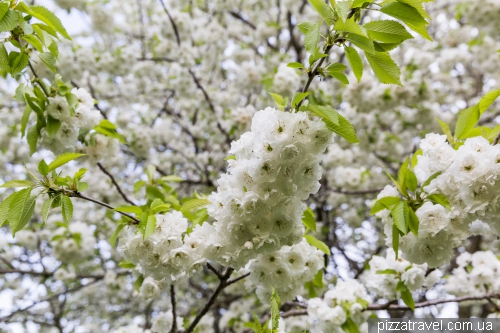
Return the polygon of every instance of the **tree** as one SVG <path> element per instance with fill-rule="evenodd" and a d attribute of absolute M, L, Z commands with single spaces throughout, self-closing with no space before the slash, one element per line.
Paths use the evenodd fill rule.
<path fill-rule="evenodd" d="M 0 169 L 0 254 L 1 294 L 9 303 L 0 312 L 0 329 L 57 332 L 247 332 L 314 333 L 366 331 L 368 317 L 384 311 L 392 317 L 436 316 L 447 303 L 459 304 L 457 316 L 498 316 L 499 308 L 498 211 L 500 163 L 497 84 L 500 65 L 497 20 L 500 4 L 457 0 L 444 8 L 427 0 L 269 1 L 83 1 L 57 0 L 44 2 L 0 1 L 2 94 L 0 154 L 5 167 Z M 82 28 L 70 20 L 82 16 Z"/>

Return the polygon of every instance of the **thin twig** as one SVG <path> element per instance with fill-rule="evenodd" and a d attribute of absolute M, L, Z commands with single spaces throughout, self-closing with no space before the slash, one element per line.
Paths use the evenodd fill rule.
<path fill-rule="evenodd" d="M 119 193 L 126 202 L 132 205 L 136 206 L 136 205 L 133 201 L 128 198 L 119 185 L 116 181 L 113 175 L 99 162 L 97 164 L 101 171 L 107 175 L 110 179 L 118 191 Z"/>
<path fill-rule="evenodd" d="M 226 271 L 223 275 L 220 281 L 218 286 L 205 305 L 200 311 L 189 326 L 185 332 L 186 333 L 192 333 L 196 327 L 199 322 L 203 317 L 210 309 L 215 302 L 218 296 L 222 291 L 228 284 L 229 279 L 234 270 L 234 269 L 228 267 Z"/>
<path fill-rule="evenodd" d="M 235 18 L 239 20 L 250 27 L 251 29 L 256 30 L 257 28 L 254 24 L 243 17 L 240 13 L 233 11 L 229 11 L 229 14 Z"/>
<path fill-rule="evenodd" d="M 176 318 L 177 317 L 176 312 L 176 305 L 175 290 L 175 286 L 172 284 L 170 288 L 171 295 L 170 296 L 171 300 L 172 312 L 173 318 L 172 327 L 170 331 L 170 333 L 176 333 L 177 329 L 177 325 Z"/>
<path fill-rule="evenodd" d="M 176 39 L 178 46 L 180 46 L 181 42 L 179 32 L 176 24 L 165 5 L 163 0 L 159 0 L 170 21 L 173 28 Z"/>
<path fill-rule="evenodd" d="M 135 224 L 139 224 L 140 220 L 133 216 L 129 214 L 120 211 L 116 211 L 114 207 L 101 201 L 88 197 L 78 192 L 70 192 L 69 195 L 70 197 L 74 197 L 82 199 L 87 201 L 92 202 L 109 209 L 114 210 L 118 213 L 132 220 L 134 225 Z"/>
<path fill-rule="evenodd" d="M 369 194 L 378 193 L 382 191 L 382 189 L 376 189 L 360 190 L 356 190 L 348 191 L 350 190 L 332 189 L 328 189 L 332 192 L 347 195 L 362 195 Z"/>
<path fill-rule="evenodd" d="M 222 279 L 223 276 L 219 273 L 219 271 L 213 267 L 210 263 L 207 263 L 207 268 L 213 272 L 219 279 Z"/>
<path fill-rule="evenodd" d="M 229 280 L 227 281 L 227 285 L 230 285 L 236 283 L 241 280 L 249 276 L 252 273 L 248 272 L 250 273 L 247 273 L 241 276 L 234 279 Z"/>

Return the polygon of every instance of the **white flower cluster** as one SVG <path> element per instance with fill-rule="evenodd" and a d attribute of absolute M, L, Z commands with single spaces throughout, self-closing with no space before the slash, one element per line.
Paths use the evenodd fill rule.
<path fill-rule="evenodd" d="M 437 267 L 448 261 L 451 257 L 453 248 L 460 245 L 471 235 L 486 228 L 477 228 L 477 223 L 474 227 L 470 224 L 478 219 L 486 223 L 499 234 L 500 223 L 497 217 L 500 210 L 500 189 L 497 185 L 497 181 L 500 174 L 500 146 L 491 146 L 488 140 L 481 137 L 468 138 L 456 151 L 446 141 L 446 136 L 432 133 L 427 135 L 419 144 L 423 154 L 418 157 L 418 162 L 414 169 L 417 178 L 421 183 L 426 181 L 433 173 L 442 172 L 424 189 L 427 195 L 436 194 L 444 194 L 452 207 L 449 211 L 441 205 L 427 202 L 417 209 L 416 214 L 420 222 L 418 238 L 411 233 L 400 238 L 400 248 L 405 258 L 414 263 L 421 264 L 426 263 L 431 267 Z M 384 220 L 388 244 L 392 243 L 392 221 L 388 216 L 390 212 L 386 210 L 377 214 Z M 398 195 L 395 188 L 389 186 L 381 192 L 377 198 Z"/>
<path fill-rule="evenodd" d="M 396 291 L 396 287 L 399 281 L 403 281 L 410 291 L 415 291 L 423 287 L 430 288 L 439 280 L 440 276 L 439 270 L 434 270 L 426 277 L 427 268 L 427 264 L 419 265 L 412 264 L 408 261 L 400 257 L 396 261 L 393 249 L 388 249 L 387 253 L 385 258 L 381 256 L 373 256 L 369 263 L 370 269 L 364 272 L 361 276 L 361 280 L 369 292 L 373 292 L 379 297 L 390 299 L 395 299 L 397 296 Z M 396 274 L 380 274 L 376 272 L 385 270 L 393 270 Z"/>
<path fill-rule="evenodd" d="M 468 0 L 462 1 L 464 0 L 460 1 L 465 5 L 460 11 L 466 19 L 468 24 L 481 27 L 487 33 L 492 36 L 499 36 L 500 24 L 497 19 L 500 14 L 500 3 L 496 0 L 488 0 L 478 1 Z"/>
<path fill-rule="evenodd" d="M 356 280 L 352 279 L 347 280 L 338 282 L 335 288 L 325 292 L 324 299 L 318 298 L 313 298 L 308 301 L 307 312 L 309 317 L 311 333 L 321 333 L 342 332 L 340 326 L 347 320 L 348 314 L 351 319 L 358 324 L 364 323 L 368 314 L 362 311 L 370 299 L 364 286 Z"/>
<path fill-rule="evenodd" d="M 229 171 L 218 180 L 218 191 L 208 196 L 211 203 L 208 207 L 208 212 L 216 221 L 213 225 L 216 231 L 217 239 L 211 250 L 207 252 L 207 258 L 239 270 L 259 254 L 273 252 L 286 245 L 290 246 L 297 243 L 302 239 L 303 229 L 301 218 L 305 206 L 301 201 L 307 199 L 309 195 L 317 192 L 320 186 L 318 181 L 321 176 L 320 155 L 331 141 L 332 135 L 321 120 L 311 120 L 306 113 L 287 113 L 271 108 L 257 112 L 254 116 L 250 131 L 243 134 L 239 140 L 232 143 L 230 152 L 236 158 L 229 161 Z"/>
<path fill-rule="evenodd" d="M 206 260 L 202 257 L 203 252 L 201 248 L 197 246 L 204 239 L 198 239 L 194 240 L 193 233 L 198 234 L 200 232 L 194 232 L 185 237 L 183 242 L 183 237 L 188 227 L 188 221 L 179 211 L 173 211 L 163 215 L 156 215 L 157 220 L 155 229 L 152 235 L 143 240 L 143 235 L 139 233 L 129 235 L 126 241 L 120 248 L 126 260 L 129 260 L 137 266 L 143 274 L 156 280 L 162 280 L 167 283 L 189 275 L 193 272 L 201 268 L 201 264 Z M 145 294 L 152 295 L 156 295 L 159 293 L 154 287 Z"/>
<path fill-rule="evenodd" d="M 74 88 L 71 92 L 75 95 L 78 101 L 77 105 L 74 111 L 74 115 L 71 116 L 70 107 L 66 98 L 62 96 L 48 97 L 49 105 L 48 103 L 46 110 L 47 115 L 61 122 L 61 126 L 55 135 L 52 138 L 48 133 L 45 128 L 41 130 L 41 146 L 57 154 L 69 151 L 74 151 L 76 147 L 78 135 L 80 130 L 88 131 L 98 124 L 101 119 L 101 113 L 94 109 L 94 100 L 90 94 L 83 88 Z"/>
<path fill-rule="evenodd" d="M 488 294 L 495 294 L 500 292 L 500 281 L 497 276 L 500 272 L 500 262 L 497 256 L 492 251 L 480 251 L 473 253 L 465 252 L 458 256 L 456 262 L 458 267 L 454 269 L 445 286 L 445 290 L 451 294 L 458 296 L 466 296 Z"/>
<path fill-rule="evenodd" d="M 251 274 L 246 282 L 246 286 L 248 290 L 256 290 L 256 294 L 263 303 L 268 302 L 272 294 L 272 287 L 274 287 L 282 302 L 291 300 L 301 293 L 303 284 L 313 279 L 315 275 L 324 265 L 324 261 L 322 252 L 312 246 L 304 239 L 300 243 L 292 246 L 284 246 L 280 250 L 273 253 L 260 255 L 249 263 L 248 268 Z"/>
<path fill-rule="evenodd" d="M 54 252 L 54 256 L 59 260 L 63 262 L 72 262 L 88 258 L 94 255 L 94 249 L 96 242 L 92 228 L 84 222 L 74 222 L 69 224 L 68 228 L 61 227 L 56 230 L 50 242 Z"/>

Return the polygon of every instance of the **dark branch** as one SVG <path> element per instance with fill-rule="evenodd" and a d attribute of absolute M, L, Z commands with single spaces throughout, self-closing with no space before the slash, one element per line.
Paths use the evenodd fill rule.
<path fill-rule="evenodd" d="M 116 181 L 113 175 L 99 162 L 97 164 L 101 171 L 107 175 L 110 179 L 116 188 L 123 199 L 128 203 L 132 205 L 136 206 L 136 204 L 128 198 L 119 185 Z"/>

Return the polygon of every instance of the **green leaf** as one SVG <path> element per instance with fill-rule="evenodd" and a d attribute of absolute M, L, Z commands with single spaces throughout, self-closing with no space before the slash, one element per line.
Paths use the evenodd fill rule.
<path fill-rule="evenodd" d="M 454 143 L 454 139 L 450 129 L 449 125 L 443 121 L 437 118 L 434 119 L 437 121 L 443 132 L 447 137 L 447 139 L 450 143 Z"/>
<path fill-rule="evenodd" d="M 0 43 L 0 68 L 9 72 L 11 71 L 11 69 L 9 61 L 9 57 L 6 49 L 4 45 L 4 43 Z"/>
<path fill-rule="evenodd" d="M 12 62 L 11 65 L 11 75 L 14 76 L 21 72 L 23 70 L 28 66 L 29 62 L 29 57 L 26 53 L 22 52 L 20 52 Z M 12 55 L 15 52 L 11 52 Z"/>
<path fill-rule="evenodd" d="M 52 117 L 50 116 L 51 115 L 47 116 L 46 130 L 48 135 L 52 138 L 55 136 L 59 129 L 61 125 L 61 121 Z"/>
<path fill-rule="evenodd" d="M 78 158 L 82 156 L 85 156 L 85 154 L 75 153 L 64 153 L 64 154 L 57 156 L 49 165 L 49 171 L 55 170 L 57 168 L 68 163 L 69 162 Z"/>
<path fill-rule="evenodd" d="M 489 92 L 480 99 L 479 104 L 479 108 L 480 114 L 483 114 L 485 110 L 489 108 L 494 101 L 500 96 L 500 89 L 498 89 Z"/>
<path fill-rule="evenodd" d="M 143 275 L 139 275 L 137 279 L 134 283 L 134 289 L 137 291 L 139 291 L 140 287 L 141 287 L 144 280 L 144 276 Z"/>
<path fill-rule="evenodd" d="M 343 115 L 338 114 L 339 125 L 337 125 L 329 120 L 324 118 L 322 118 L 328 128 L 333 132 L 339 135 L 344 138 L 347 142 L 352 143 L 356 143 L 360 142 L 353 127 L 347 119 L 342 116 Z"/>
<path fill-rule="evenodd" d="M 273 333 L 277 332 L 277 330 L 279 326 L 280 312 L 281 302 L 280 298 L 276 292 L 274 288 L 272 288 L 271 307 L 271 315 L 272 331 Z"/>
<path fill-rule="evenodd" d="M 386 269 L 384 270 L 378 270 L 377 269 L 376 274 L 385 274 L 389 275 L 393 274 L 396 275 L 399 273 L 395 270 L 393 269 Z"/>
<path fill-rule="evenodd" d="M 419 223 L 418 217 L 417 217 L 415 213 L 411 207 L 409 207 L 409 228 L 412 233 L 417 237 L 418 237 Z"/>
<path fill-rule="evenodd" d="M 335 2 L 335 8 L 340 20 L 344 23 L 346 22 L 350 9 L 350 5 L 349 1 L 338 1 L 340 2 Z"/>
<path fill-rule="evenodd" d="M 73 205 L 71 200 L 70 197 L 66 196 L 62 196 L 61 199 L 61 206 L 63 219 L 64 219 L 66 223 L 69 223 L 73 214 Z"/>
<path fill-rule="evenodd" d="M 112 235 L 110 239 L 110 245 L 115 248 L 118 237 L 118 236 L 121 231 L 126 225 L 127 224 L 119 224 Z"/>
<path fill-rule="evenodd" d="M 388 52 L 393 50 L 402 44 L 400 43 L 384 43 L 374 42 L 374 47 L 376 52 Z"/>
<path fill-rule="evenodd" d="M 401 293 L 401 297 L 405 304 L 414 311 L 415 304 L 411 293 L 408 288 L 404 283 L 403 281 L 399 281 L 396 288 L 396 291 L 398 291 Z"/>
<path fill-rule="evenodd" d="M 307 22 L 303 22 L 297 25 L 298 27 L 304 35 L 305 35 L 314 24 L 315 23 Z"/>
<path fill-rule="evenodd" d="M 293 108 L 295 108 L 297 105 L 299 103 L 305 98 L 309 95 L 309 92 L 304 92 L 306 93 L 300 92 L 296 92 L 293 97 L 292 99 L 291 106 Z"/>
<path fill-rule="evenodd" d="M 400 43 L 408 39 L 414 38 L 399 22 L 388 20 L 380 20 L 378 21 L 372 21 L 364 25 L 368 32 L 368 35 L 373 39 L 385 43 Z"/>
<path fill-rule="evenodd" d="M 30 196 L 32 188 L 30 187 L 16 192 L 11 200 L 9 207 L 8 220 L 14 237 L 16 232 L 20 230 L 24 227 L 23 223 L 25 222 L 22 218 L 25 214 L 25 207 L 29 208 L 28 204 L 30 204 Z"/>
<path fill-rule="evenodd" d="M 21 38 L 32 45 L 38 52 L 42 53 L 43 51 L 43 45 L 39 38 L 33 35 L 25 35 L 21 37 Z"/>
<path fill-rule="evenodd" d="M 360 333 L 360 332 L 356 324 L 351 318 L 347 318 L 347 319 L 341 326 L 342 330 L 347 333 Z"/>
<path fill-rule="evenodd" d="M 355 46 L 359 48 L 367 53 L 375 53 L 374 43 L 372 39 L 360 35 L 354 34 L 350 34 L 345 38 L 349 41 Z"/>
<path fill-rule="evenodd" d="M 429 2 L 425 0 L 396 0 L 399 2 L 407 4 L 411 6 L 417 10 L 421 16 L 427 19 L 431 19 L 430 15 L 427 13 L 423 5 L 422 1 L 427 2 Z"/>
<path fill-rule="evenodd" d="M 314 53 L 314 49 L 315 51 L 319 40 L 320 31 L 321 23 L 311 25 L 305 36 L 305 46 L 306 50 L 310 53 Z"/>
<path fill-rule="evenodd" d="M 323 252 L 328 255 L 330 255 L 330 248 L 323 242 L 311 235 L 305 235 L 304 237 L 310 245 L 311 245 L 317 248 Z"/>
<path fill-rule="evenodd" d="M 71 38 L 68 34 L 66 30 L 59 19 L 56 15 L 46 8 L 42 6 L 28 6 L 25 4 L 21 8 L 19 5 L 15 8 L 17 9 L 31 15 L 36 18 L 43 22 L 66 38 L 66 39 L 71 40 Z"/>
<path fill-rule="evenodd" d="M 397 260 L 398 259 L 399 237 L 399 231 L 396 225 L 394 224 L 393 223 L 392 232 L 392 244 L 395 255 L 395 259 Z"/>
<path fill-rule="evenodd" d="M 374 2 L 374 0 L 354 0 L 352 4 L 352 8 L 355 8 L 362 7 L 364 3 L 368 3 L 369 4 Z"/>
<path fill-rule="evenodd" d="M 312 6 L 323 18 L 328 19 L 332 19 L 333 17 L 333 13 L 330 7 L 322 0 L 309 0 L 309 2 Z"/>
<path fill-rule="evenodd" d="M 1 3 L 0 4 L 0 21 L 5 16 L 9 9 L 9 4 L 4 2 L 3 2 Z"/>
<path fill-rule="evenodd" d="M 347 85 L 348 83 L 349 85 L 349 81 L 346 75 L 342 73 L 338 72 L 329 72 L 330 75 L 335 78 L 342 83 Z"/>
<path fill-rule="evenodd" d="M 386 209 L 391 210 L 392 207 L 401 201 L 401 197 L 387 196 L 389 197 L 384 197 L 376 201 L 372 208 L 370 212 L 370 216 L 376 213 Z"/>
<path fill-rule="evenodd" d="M 363 64 L 361 59 L 357 51 L 352 47 L 345 47 L 345 53 L 351 67 L 351 68 L 359 83 L 363 73 Z"/>
<path fill-rule="evenodd" d="M 325 69 L 329 72 L 340 72 L 344 71 L 347 67 L 347 66 L 341 63 L 334 63 L 330 65 Z"/>
<path fill-rule="evenodd" d="M 278 94 L 274 93 L 269 93 L 274 100 L 276 105 L 278 108 L 279 109 L 283 111 L 286 105 L 286 103 L 284 103 L 284 100 L 282 96 Z"/>
<path fill-rule="evenodd" d="M 56 60 L 52 53 L 49 52 L 39 53 L 39 57 L 44 64 L 53 72 L 55 73 L 56 71 Z"/>
<path fill-rule="evenodd" d="M 317 231 L 316 228 L 316 224 L 315 215 L 311 208 L 309 206 L 304 212 L 302 217 L 302 221 L 305 226 L 311 230 L 315 232 Z"/>
<path fill-rule="evenodd" d="M 400 70 L 399 68 L 388 53 L 377 52 L 376 54 L 364 53 L 367 59 L 376 76 L 381 83 L 389 84 L 393 84 L 397 85 L 402 86 L 400 79 Z"/>
<path fill-rule="evenodd" d="M 29 187 L 33 187 L 35 184 L 33 182 L 24 180 L 13 180 L 11 181 L 5 182 L 4 184 L 0 185 L 0 188 L 10 188 Z"/>
<path fill-rule="evenodd" d="M 391 210 L 391 215 L 393 219 L 394 223 L 394 224 L 403 234 L 407 234 L 408 232 L 409 217 L 409 213 L 408 211 L 409 209 L 407 204 L 406 201 L 400 201 L 399 203 L 394 206 Z"/>
<path fill-rule="evenodd" d="M 478 105 L 476 105 L 461 111 L 459 115 L 455 129 L 455 133 L 454 135 L 456 139 L 463 139 L 468 132 L 478 123 L 480 115 L 480 109 Z"/>
<path fill-rule="evenodd" d="M 444 194 L 434 194 L 427 196 L 427 199 L 435 204 L 437 204 L 441 205 L 449 210 L 451 209 L 448 199 Z"/>
<path fill-rule="evenodd" d="M 191 199 L 183 203 L 183 205 L 181 211 L 190 211 L 195 209 L 197 210 L 203 208 L 209 204 L 210 204 L 210 201 L 205 199 L 198 199 L 194 198 L 196 199 Z"/>
<path fill-rule="evenodd" d="M 9 31 L 13 30 L 14 29 L 18 26 L 18 22 L 19 14 L 13 10 L 9 9 L 0 21 L 0 32 Z"/>
<path fill-rule="evenodd" d="M 419 34 L 423 37 L 431 41 L 433 40 L 429 35 L 426 29 L 427 22 L 418 11 L 418 10 L 407 4 L 398 2 L 392 2 L 380 8 L 380 11 L 386 14 L 402 21 L 411 29 Z"/>
<path fill-rule="evenodd" d="M 409 162 L 409 158 L 406 158 L 406 159 L 400 167 L 398 171 L 397 181 L 400 186 L 398 189 L 399 189 L 404 196 L 408 196 L 408 194 L 406 186 L 406 177 L 409 170 L 408 168 Z"/>
<path fill-rule="evenodd" d="M 43 159 L 39 162 L 38 166 L 38 170 L 40 173 L 41 174 L 45 176 L 49 174 L 49 169 L 47 163 Z"/>
<path fill-rule="evenodd" d="M 38 132 L 36 126 L 32 126 L 28 131 L 27 135 L 27 139 L 30 149 L 30 155 L 33 155 L 36 150 L 36 147 L 38 139 Z"/>
<path fill-rule="evenodd" d="M 47 222 L 48 215 L 49 213 L 55 198 L 53 197 L 51 198 L 50 198 L 46 201 L 43 203 L 41 212 L 42 218 L 43 223 L 46 224 Z"/>
<path fill-rule="evenodd" d="M 142 180 L 138 181 L 134 184 L 134 194 L 138 194 L 136 193 L 139 192 L 142 188 L 143 187 L 146 185 L 146 182 Z"/>
<path fill-rule="evenodd" d="M 296 62 L 292 62 L 288 64 L 287 67 L 301 69 L 305 68 L 304 67 L 301 63 Z"/>
<path fill-rule="evenodd" d="M 83 192 L 87 190 L 89 186 L 88 183 L 84 182 L 78 182 L 77 187 L 77 191 L 79 192 Z"/>
<path fill-rule="evenodd" d="M 327 106 L 314 105 L 310 104 L 309 106 L 308 104 L 308 109 L 316 115 L 322 118 L 322 119 L 330 122 L 337 126 L 339 126 L 339 113 L 331 107 Z"/>
<path fill-rule="evenodd" d="M 144 235 L 144 239 L 148 238 L 150 236 L 154 233 L 156 226 L 156 217 L 153 215 L 149 215 L 148 217 Z"/>
<path fill-rule="evenodd" d="M 418 181 L 415 174 L 412 170 L 408 170 L 406 175 L 405 182 L 407 188 L 413 192 L 415 192 L 417 188 L 418 184 Z"/>
<path fill-rule="evenodd" d="M 314 286 L 319 287 L 317 288 L 322 288 L 324 287 L 323 278 L 323 271 L 320 269 L 316 274 L 312 282 L 313 282 Z"/>
<path fill-rule="evenodd" d="M 117 208 L 116 206 L 115 211 L 126 213 L 132 213 L 138 215 L 142 213 L 143 211 L 140 207 L 136 206 L 128 205 L 123 205 L 118 207 Z"/>
<path fill-rule="evenodd" d="M 430 184 L 432 180 L 433 180 L 438 177 L 438 176 L 442 174 L 442 171 L 439 171 L 433 174 L 422 184 L 422 188 L 424 188 Z"/>
<path fill-rule="evenodd" d="M 120 267 L 127 269 L 133 269 L 137 266 L 131 262 L 124 260 L 123 260 L 117 265 Z"/>
<path fill-rule="evenodd" d="M 335 24 L 334 26 L 334 30 L 352 33 L 358 35 L 365 36 L 366 38 L 366 33 L 362 29 L 356 22 L 353 18 L 349 18 L 351 19 L 347 19 L 344 23 L 342 20 L 338 20 Z"/>
<path fill-rule="evenodd" d="M 13 198 L 15 198 L 18 192 L 14 192 L 5 199 L 0 203 L 0 227 L 2 227 L 8 220 L 10 208 Z"/>
<path fill-rule="evenodd" d="M 20 129 L 22 136 L 21 134 L 21 138 L 24 137 L 26 131 L 26 127 L 29 120 L 30 115 L 32 110 L 29 105 L 25 105 L 24 112 L 23 110 L 23 115 L 21 121 L 21 129 Z"/>

